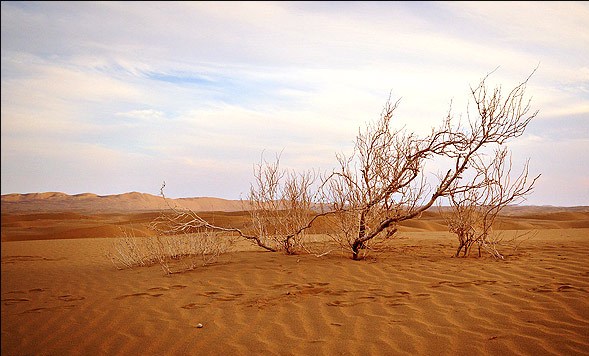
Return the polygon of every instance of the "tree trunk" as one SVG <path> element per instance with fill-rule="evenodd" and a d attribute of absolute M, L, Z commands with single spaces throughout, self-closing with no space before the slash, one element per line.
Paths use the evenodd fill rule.
<path fill-rule="evenodd" d="M 456 252 L 455 257 L 459 257 L 459 255 L 462 249 L 465 245 L 463 242 L 460 242 L 460 244 Z"/>
<path fill-rule="evenodd" d="M 364 248 L 364 242 L 363 240 L 365 236 L 366 232 L 365 211 L 362 211 L 360 215 L 358 235 L 352 246 L 352 259 L 354 260 L 358 260 L 359 258 L 360 249 Z"/>

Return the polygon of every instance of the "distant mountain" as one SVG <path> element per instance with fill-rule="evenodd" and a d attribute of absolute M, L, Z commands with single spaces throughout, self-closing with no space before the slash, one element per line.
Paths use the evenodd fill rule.
<path fill-rule="evenodd" d="M 144 193 L 133 192 L 115 195 L 108 195 L 102 196 L 90 193 L 71 195 L 59 192 L 46 192 L 42 193 L 16 194 L 1 195 L 1 208 L 3 213 L 57 212 L 71 211 L 78 212 L 105 212 L 156 211 L 168 208 L 162 197 Z M 231 200 L 209 197 L 194 197 L 190 198 L 167 199 L 170 205 L 198 211 L 218 211 L 229 212 L 243 210 L 242 202 L 238 200 Z"/>
<path fill-rule="evenodd" d="M 97 212 L 101 213 L 116 212 L 136 212 L 157 211 L 168 208 L 162 197 L 144 193 L 134 192 L 115 195 L 108 195 L 102 196 L 90 193 L 71 195 L 59 192 L 45 192 L 41 193 L 15 194 L 6 194 L 1 196 L 1 208 L 3 213 L 61 212 Z M 211 197 L 193 197 L 187 198 L 167 199 L 168 204 L 200 212 L 232 212 L 245 210 L 241 200 L 229 200 Z M 589 212 L 589 206 L 567 207 L 541 206 L 508 206 L 501 213 L 505 216 L 528 216 L 535 215 L 544 219 L 549 218 L 546 214 L 552 219 L 556 218 L 558 214 L 575 214 L 576 219 Z M 435 207 L 423 214 L 437 213 L 439 208 Z"/>

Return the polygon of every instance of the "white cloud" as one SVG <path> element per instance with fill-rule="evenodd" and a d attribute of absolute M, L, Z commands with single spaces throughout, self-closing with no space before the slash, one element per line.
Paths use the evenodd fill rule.
<path fill-rule="evenodd" d="M 133 110 L 126 112 L 119 112 L 114 115 L 119 116 L 131 118 L 143 120 L 161 120 L 164 116 L 164 112 L 152 109 L 140 109 L 138 110 Z"/>
<path fill-rule="evenodd" d="M 393 123 L 425 134 L 446 115 L 451 99 L 455 115 L 465 114 L 469 87 L 494 68 L 501 66 L 489 79 L 507 89 L 520 82 L 540 63 L 528 86 L 533 108 L 540 110 L 521 146 L 539 147 L 536 141 L 550 139 L 563 145 L 574 139 L 577 150 L 586 144 L 587 130 L 589 69 L 589 6 L 581 2 L 549 3 L 415 2 L 300 2 L 172 2 L 20 3 L 2 2 L 2 189 L 15 190 L 6 168 L 25 164 L 20 171 L 31 171 L 39 161 L 32 159 L 34 149 L 49 149 L 52 155 L 47 157 L 47 190 L 64 175 L 76 173 L 74 153 L 95 157 L 104 164 L 103 184 L 91 174 L 83 175 L 87 186 L 118 187 L 119 192 L 132 184 L 152 184 L 135 174 L 120 174 L 122 162 L 132 161 L 130 172 L 149 172 L 149 167 L 189 188 L 191 178 L 198 182 L 199 190 L 177 190 L 177 194 L 220 195 L 225 192 L 214 183 L 222 174 L 226 194 L 235 194 L 249 177 L 250 169 L 263 151 L 272 154 L 283 150 L 284 165 L 298 168 L 328 166 L 336 152 L 350 152 L 359 127 L 377 118 L 390 92 L 392 101 L 402 98 Z M 589 168 L 581 167 L 576 174 L 589 177 Z M 553 157 L 560 162 L 573 162 L 573 157 Z M 4 155 L 5 142 L 11 142 L 10 154 Z M 231 177 L 227 166 L 240 172 Z M 41 189 L 43 182 L 28 181 Z"/>
<path fill-rule="evenodd" d="M 585 2 L 539 2 L 535 3 L 523 2 L 449 2 L 444 5 L 453 8 L 458 13 L 471 17 L 482 26 L 487 26 L 499 32 L 499 38 L 509 41 L 515 45 L 519 43 L 542 44 L 548 47 L 562 47 L 575 49 L 589 44 L 589 34 L 586 30 L 589 13 L 589 7 Z"/>

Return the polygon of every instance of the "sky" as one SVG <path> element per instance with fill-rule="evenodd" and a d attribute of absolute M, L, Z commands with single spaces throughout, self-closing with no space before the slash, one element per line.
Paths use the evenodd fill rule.
<path fill-rule="evenodd" d="M 282 169 L 328 171 L 336 167 L 336 153 L 351 154 L 358 130 L 377 120 L 387 99 L 400 100 L 391 125 L 427 135 L 450 111 L 458 118 L 466 116 L 470 88 L 492 71 L 487 84 L 509 90 L 532 74 L 526 90 L 533 110 L 540 110 L 522 136 L 510 142 L 515 169 L 529 159 L 530 175 L 542 174 L 525 205 L 589 206 L 589 2 L 105 2 L 8 2 L 1 2 L 1 194 L 41 192 L 88 193 L 108 195 L 135 191 L 157 195 L 164 180 L 168 197 L 194 197 L 245 198 L 253 178 L 253 166 L 263 158 L 271 161 L 279 154 Z"/>

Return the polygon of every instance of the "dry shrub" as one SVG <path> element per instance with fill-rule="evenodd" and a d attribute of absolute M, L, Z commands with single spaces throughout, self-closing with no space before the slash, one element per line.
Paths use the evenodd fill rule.
<path fill-rule="evenodd" d="M 520 231 L 521 230 L 510 231 L 494 229 L 484 240 L 479 242 L 479 257 L 481 254 L 481 249 L 493 257 L 502 259 L 509 255 L 512 256 L 517 255 L 520 247 L 531 240 L 537 235 L 538 231 L 534 230 Z"/>
<path fill-rule="evenodd" d="M 132 230 L 125 230 L 121 229 L 122 237 L 115 240 L 110 251 L 107 255 L 117 269 L 122 269 L 158 265 L 168 274 L 183 272 L 214 263 L 218 260 L 219 256 L 229 251 L 236 240 L 233 236 L 205 230 L 197 232 L 172 235 L 160 235 L 145 237 L 136 237 Z"/>
<path fill-rule="evenodd" d="M 531 193 L 539 175 L 530 180 L 527 161 L 518 177 L 513 175 L 511 157 L 507 148 L 503 147 L 495 152 L 494 156 L 475 155 L 473 161 L 474 176 L 468 183 L 469 189 L 458 189 L 451 191 L 449 195 L 450 208 L 448 212 L 443 214 L 451 232 L 457 235 L 459 243 L 455 256 L 459 256 L 462 251 L 462 256 L 468 256 L 473 245 L 478 245 L 479 257 L 483 250 L 496 258 L 503 259 L 503 255 L 498 248 L 504 241 L 502 234 L 497 234 L 495 227 L 497 218 L 502 210 L 509 205 L 518 203 Z M 515 243 L 522 238 L 517 238 L 510 242 Z"/>
<path fill-rule="evenodd" d="M 360 221 L 356 212 L 352 211 L 347 211 L 343 210 L 333 214 L 326 219 L 324 224 L 328 226 L 325 233 L 331 243 L 337 247 L 328 248 L 322 247 L 326 251 L 338 250 L 344 255 L 354 254 L 354 246 L 359 228 Z M 381 251 L 386 246 L 396 237 L 397 226 L 390 226 L 385 233 L 381 234 L 377 237 L 366 241 L 357 249 L 357 259 L 366 259 L 370 253 Z M 374 222 L 378 217 L 372 216 L 365 221 Z"/>
<path fill-rule="evenodd" d="M 486 83 L 488 74 L 471 91 L 476 110 L 467 112 L 467 121 L 457 120 L 450 109 L 447 116 L 438 127 L 434 127 L 429 135 L 421 136 L 404 128 L 394 129 L 393 115 L 399 102 L 387 101 L 377 122 L 367 124 L 357 135 L 354 150 L 350 156 L 338 155 L 339 167 L 321 184 L 325 189 L 326 204 L 330 205 L 334 215 L 340 213 L 342 230 L 338 237 L 343 246 L 350 246 L 353 259 L 362 259 L 368 246 L 378 239 L 385 241 L 395 234 L 397 225 L 407 220 L 418 218 L 441 198 L 461 199 L 463 194 L 470 199 L 470 194 L 478 194 L 482 187 L 490 187 L 490 193 L 507 186 L 509 174 L 508 170 L 499 170 L 498 175 L 505 180 L 498 184 L 483 181 L 488 175 L 479 174 L 480 181 L 471 182 L 465 179 L 484 153 L 524 134 L 528 124 L 538 113 L 531 110 L 530 103 L 524 96 L 529 77 L 504 95 L 500 86 L 491 91 Z M 527 171 L 512 185 L 517 189 L 523 186 L 522 191 L 517 191 L 518 197 L 528 192 Z M 470 215 L 474 220 L 465 223 L 458 221 L 460 233 L 463 226 L 469 229 L 484 216 Z M 433 163 L 448 167 L 447 171 L 432 175 L 428 170 Z M 473 201 L 473 206 L 480 206 L 479 202 L 485 203 L 484 199 Z M 505 202 L 499 200 L 498 207 L 504 206 Z"/>
<path fill-rule="evenodd" d="M 271 252 L 281 251 L 287 254 L 306 252 L 305 239 L 307 235 L 307 230 L 311 228 L 316 219 L 329 213 L 317 212 L 315 185 L 317 175 L 311 170 L 301 173 L 280 169 L 280 158 L 279 154 L 274 162 L 268 162 L 262 157 L 261 162 L 254 167 L 254 175 L 255 181 L 251 184 L 250 191 L 247 199 L 243 201 L 244 210 L 249 214 L 249 222 L 242 228 L 221 226 L 207 220 L 199 213 L 176 205 L 169 201 L 164 194 L 165 181 L 162 185 L 160 191 L 168 209 L 152 222 L 151 227 L 162 234 L 167 235 L 190 232 L 194 230 L 235 234 L 261 248 Z"/>
<path fill-rule="evenodd" d="M 172 212 L 156 223 L 165 225 L 168 233 L 173 234 L 200 229 L 225 233 L 234 233 L 268 251 L 282 251 L 288 254 L 309 252 L 308 235 L 313 225 L 324 217 L 332 217 L 338 231 L 330 235 L 331 240 L 355 260 L 365 258 L 367 251 L 392 241 L 398 225 L 405 221 L 418 218 L 441 199 L 452 199 L 459 207 L 470 204 L 480 210 L 487 207 L 485 197 L 479 199 L 478 194 L 497 194 L 496 189 L 514 187 L 516 197 L 526 195 L 533 183 L 527 182 L 527 171 L 513 184 L 509 184 L 509 171 L 501 170 L 497 174 L 504 180 L 496 184 L 486 177 L 484 170 L 493 168 L 484 165 L 474 181 L 466 179 L 483 154 L 523 135 L 528 124 L 539 112 L 531 110 L 530 102 L 524 95 L 531 75 L 505 94 L 500 86 L 491 90 L 486 83 L 489 73 L 470 91 L 475 110 L 467 110 L 466 120 L 456 119 L 451 108 L 439 126 L 435 127 L 425 136 L 403 128 L 394 128 L 393 115 L 399 102 L 387 101 L 378 120 L 359 130 L 351 155 L 336 154 L 337 166 L 332 172 L 319 175 L 312 170 L 299 173 L 279 168 L 280 155 L 273 163 L 262 159 L 254 168 L 254 179 L 245 206 L 251 217 L 251 224 L 243 228 L 221 226 L 207 220 L 196 212 L 167 205 Z M 469 221 L 463 222 L 462 212 L 458 213 L 458 223 L 451 222 L 451 231 L 458 224 L 458 234 L 463 234 L 468 244 L 459 246 L 457 254 L 466 246 L 466 255 L 472 243 L 482 243 L 497 257 L 501 256 L 477 230 L 472 237 L 469 229 L 486 217 L 476 212 L 467 216 Z M 491 207 L 491 217 L 509 202 L 501 200 Z M 447 171 L 436 174 L 429 169 L 435 165 L 448 166 Z M 482 230 L 482 234 L 489 232 L 492 224 L 486 221 Z M 160 195 L 165 199 L 163 183 Z M 319 255 L 329 253 L 329 249 Z"/>

